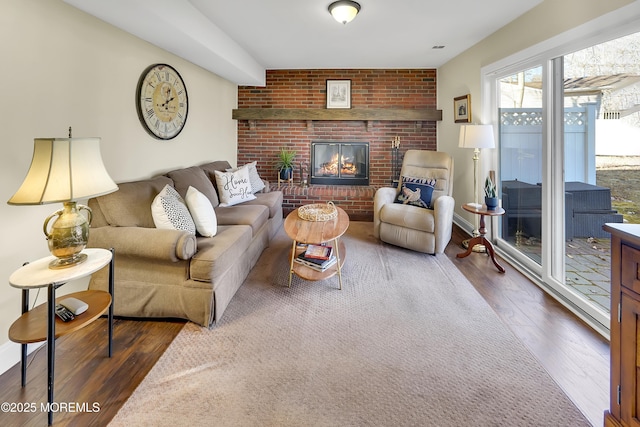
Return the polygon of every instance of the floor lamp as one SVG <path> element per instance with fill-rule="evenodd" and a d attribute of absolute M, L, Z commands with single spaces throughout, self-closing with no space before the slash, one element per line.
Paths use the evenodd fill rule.
<path fill-rule="evenodd" d="M 477 175 L 478 171 L 478 162 L 481 148 L 495 148 L 493 125 L 462 125 L 460 129 L 459 140 L 459 147 L 464 148 L 474 148 L 473 160 L 474 164 L 474 201 L 469 205 L 473 205 L 478 208 L 482 206 L 482 203 L 479 203 L 478 192 L 478 179 Z M 473 236 L 479 236 L 478 225 L 478 217 L 474 214 L 474 225 Z M 485 248 L 481 245 L 476 245 L 473 250 L 477 252 L 484 252 Z M 463 242 L 463 246 L 468 247 L 468 240 Z"/>

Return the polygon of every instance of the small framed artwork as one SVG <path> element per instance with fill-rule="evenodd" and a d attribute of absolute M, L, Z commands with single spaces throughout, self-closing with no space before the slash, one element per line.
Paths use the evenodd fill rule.
<path fill-rule="evenodd" d="M 455 123 L 471 123 L 471 107 L 470 94 L 454 98 L 454 119 Z"/>
<path fill-rule="evenodd" d="M 327 109 L 338 109 L 340 108 L 347 109 L 351 108 L 351 80 L 327 80 L 326 85 Z"/>

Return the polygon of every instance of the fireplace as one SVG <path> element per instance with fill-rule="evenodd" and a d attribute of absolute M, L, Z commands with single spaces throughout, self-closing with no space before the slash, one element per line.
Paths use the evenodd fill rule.
<path fill-rule="evenodd" d="M 312 142 L 311 147 L 311 157 L 310 184 L 342 185 L 360 185 L 365 186 L 369 185 L 369 142 Z"/>

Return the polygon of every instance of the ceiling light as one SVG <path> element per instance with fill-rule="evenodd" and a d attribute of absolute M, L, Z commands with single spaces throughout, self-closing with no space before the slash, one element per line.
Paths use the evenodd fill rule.
<path fill-rule="evenodd" d="M 328 8 L 329 11 L 336 21 L 345 24 L 352 21 L 356 16 L 360 10 L 360 5 L 356 2 L 348 0 L 342 0 L 331 3 Z"/>

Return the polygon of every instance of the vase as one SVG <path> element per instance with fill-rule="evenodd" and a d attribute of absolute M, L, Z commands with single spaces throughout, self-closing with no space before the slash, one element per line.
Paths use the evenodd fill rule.
<path fill-rule="evenodd" d="M 292 179 L 293 175 L 293 169 L 291 168 L 280 169 L 280 179 L 284 181 L 287 181 Z"/>
<path fill-rule="evenodd" d="M 496 197 L 485 197 L 485 203 L 487 207 L 487 210 L 494 210 L 497 208 L 498 204 L 498 198 Z"/>

